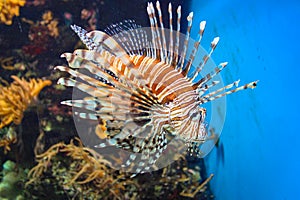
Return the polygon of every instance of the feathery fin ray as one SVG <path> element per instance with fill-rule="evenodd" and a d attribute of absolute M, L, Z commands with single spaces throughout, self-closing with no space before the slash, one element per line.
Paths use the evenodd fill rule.
<path fill-rule="evenodd" d="M 209 73 L 200 78 L 200 74 L 211 57 L 219 41 L 219 37 L 215 37 L 211 43 L 210 51 L 202 57 L 201 62 L 195 67 L 195 59 L 198 55 L 206 24 L 205 20 L 200 22 L 198 36 L 195 42 L 190 40 L 193 18 L 192 11 L 187 17 L 188 24 L 184 39 L 181 35 L 181 6 L 177 7 L 173 20 L 172 3 L 168 4 L 168 24 L 164 25 L 164 15 L 159 0 L 155 5 L 151 2 L 147 4 L 147 12 L 150 24 L 150 35 L 132 20 L 127 20 L 108 26 L 104 31 L 94 31 L 88 32 L 76 25 L 70 26 L 89 50 L 79 49 L 71 53 L 61 54 L 68 62 L 70 68 L 57 65 L 56 70 L 67 72 L 73 78 L 59 78 L 58 84 L 76 88 L 88 95 L 82 99 L 64 100 L 62 104 L 76 108 L 74 115 L 84 119 L 95 121 L 104 126 L 97 135 L 102 141 L 94 147 L 101 148 L 112 146 L 125 150 L 129 153 L 126 162 L 122 164 L 122 168 L 131 170 L 137 173 L 141 173 L 157 169 L 156 162 L 167 148 L 171 139 L 177 136 L 186 143 L 189 153 L 201 157 L 203 153 L 199 147 L 207 140 L 206 121 L 205 123 L 206 111 L 201 105 L 208 102 L 245 89 L 256 87 L 258 80 L 238 87 L 239 80 L 213 91 L 207 92 L 220 82 L 213 79 L 226 67 L 227 62 L 222 63 Z"/>

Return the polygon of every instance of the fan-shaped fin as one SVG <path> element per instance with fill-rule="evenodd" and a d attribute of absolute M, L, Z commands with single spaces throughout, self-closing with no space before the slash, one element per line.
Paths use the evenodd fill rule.
<path fill-rule="evenodd" d="M 147 90 L 148 90 L 146 83 L 139 71 L 135 68 L 138 66 L 135 66 L 132 62 L 130 57 L 122 47 L 111 37 L 105 33 L 101 31 L 92 31 L 87 33 L 83 31 L 79 26 L 73 25 L 72 28 L 79 36 L 82 39 L 84 39 L 83 42 L 87 41 L 89 42 L 85 45 L 89 45 L 90 41 L 92 41 L 93 45 L 97 47 L 92 49 L 93 50 L 100 53 L 107 51 L 121 61 L 123 65 L 121 66 L 125 67 L 124 74 L 128 77 L 134 77 L 135 79 L 138 83 L 140 85 Z"/>
<path fill-rule="evenodd" d="M 142 28 L 141 26 L 136 24 L 137 23 L 133 20 L 125 20 L 125 21 L 113 24 L 107 27 L 104 31 L 114 38 L 122 47 L 129 55 L 143 55 L 147 54 L 147 49 L 149 49 L 148 35 L 147 34 Z"/>
<path fill-rule="evenodd" d="M 86 45 L 89 50 L 96 50 L 97 48 L 97 44 L 95 44 L 93 40 L 89 37 L 87 35 L 87 31 L 84 29 L 76 25 L 72 25 L 70 26 L 73 31 L 78 35 L 82 42 Z"/>

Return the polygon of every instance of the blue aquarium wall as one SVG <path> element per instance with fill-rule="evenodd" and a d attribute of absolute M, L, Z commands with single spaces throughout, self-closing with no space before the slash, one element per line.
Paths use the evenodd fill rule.
<path fill-rule="evenodd" d="M 300 199 L 299 185 L 300 165 L 299 154 L 300 150 L 299 119 L 299 84 L 300 66 L 299 68 L 300 3 L 295 1 L 244 1 L 204 1 L 194 0 L 190 8 L 195 17 L 194 24 L 198 23 L 202 20 L 207 20 L 207 26 L 203 46 L 208 49 L 210 40 L 219 35 L 221 39 L 213 56 L 214 62 L 219 63 L 225 61 L 229 62 L 228 68 L 223 71 L 223 79 L 225 83 L 230 83 L 237 79 L 241 79 L 240 85 L 255 80 L 260 80 L 256 89 L 244 91 L 227 97 L 227 109 L 225 125 L 220 138 L 220 145 L 211 152 L 206 158 L 209 174 L 214 172 L 215 176 L 211 183 L 212 188 L 217 199 Z M 196 38 L 198 26 L 193 28 L 193 37 Z"/>
<path fill-rule="evenodd" d="M 87 94 L 76 94 L 73 89 L 56 84 L 59 78 L 68 76 L 58 70 L 68 69 L 66 59 L 59 58 L 62 53 L 85 47 L 80 43 L 77 35 L 69 28 L 72 23 L 89 30 L 104 30 L 108 26 L 126 20 L 134 20 L 143 27 L 149 26 L 149 19 L 146 10 L 148 1 L 155 3 L 155 0 L 6 0 L 0 0 L 0 199 L 168 199 L 266 200 L 300 200 L 299 180 L 300 176 L 300 140 L 299 67 L 300 2 L 294 1 L 222 0 L 160 0 L 166 28 L 168 28 L 168 2 L 172 1 L 174 18 L 178 4 L 182 6 L 182 33 L 187 29 L 187 23 L 185 19 L 190 11 L 195 12 L 191 36 L 196 40 L 200 21 L 207 20 L 205 35 L 201 44 L 207 51 L 214 37 L 219 36 L 220 41 L 212 56 L 216 64 L 228 61 L 228 65 L 221 73 L 224 85 L 240 79 L 240 86 L 259 79 L 257 87 L 226 96 L 226 108 L 213 106 L 214 101 L 206 104 L 207 114 L 206 121 L 212 126 L 211 120 L 218 125 L 223 123 L 222 119 L 224 115 L 221 111 L 226 109 L 225 123 L 221 132 L 216 128 L 216 134 L 221 134 L 220 140 L 209 154 L 203 160 L 190 156 L 173 163 L 164 169 L 142 174 L 128 174 L 111 167 L 107 162 L 123 163 L 132 162 L 132 169 L 136 169 L 134 158 L 104 151 L 99 152 L 103 157 L 94 158 L 93 148 L 108 137 L 105 120 L 89 121 L 74 119 L 72 108 L 61 104 L 60 102 L 80 96 L 80 100 Z M 88 74 L 97 84 L 102 80 L 98 73 Z M 202 188 L 204 182 L 211 174 L 215 174 L 208 187 Z M 169 161 L 179 157 L 171 151 L 165 151 Z M 111 135 L 115 135 L 121 129 L 110 124 Z M 176 143 L 169 144 L 174 150 L 181 149 Z M 124 140 L 125 145 L 129 144 L 132 153 L 134 148 L 130 142 Z M 160 143 L 154 147 L 161 148 L 162 140 L 156 140 Z M 135 116 L 135 109 L 130 110 L 130 115 Z M 78 127 L 80 120 L 87 125 Z M 210 149 L 204 147 L 202 152 L 207 153 Z M 97 100 L 96 112 L 101 107 Z M 195 60 L 203 59 L 198 53 Z M 104 70 L 106 75 L 111 77 L 109 71 Z M 138 162 L 139 166 L 144 166 L 145 162 Z M 216 118 L 212 117 L 212 113 L 218 113 Z M 60 83 L 66 83 L 66 79 L 61 79 Z M 137 118 L 136 124 L 143 123 Z M 154 146 L 148 145 L 147 151 Z"/>

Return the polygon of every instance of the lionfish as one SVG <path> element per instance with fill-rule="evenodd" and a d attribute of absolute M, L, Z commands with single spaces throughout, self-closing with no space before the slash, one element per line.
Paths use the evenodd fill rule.
<path fill-rule="evenodd" d="M 149 34 L 132 20 L 127 20 L 110 26 L 104 31 L 94 31 L 88 32 L 76 25 L 72 25 L 71 27 L 88 49 L 78 49 L 71 53 L 62 54 L 69 64 L 70 68 L 63 66 L 57 66 L 56 69 L 69 73 L 74 78 L 59 78 L 58 84 L 74 87 L 89 95 L 82 99 L 67 100 L 61 103 L 81 110 L 73 113 L 81 118 L 98 121 L 99 125 L 96 129 L 96 134 L 105 141 L 94 147 L 101 148 L 112 146 L 129 151 L 130 155 L 122 167 L 132 167 L 136 173 L 148 171 L 152 168 L 168 144 L 170 139 L 169 135 L 180 138 L 188 146 L 190 151 L 196 151 L 198 146 L 206 141 L 207 137 L 206 122 L 205 124 L 206 110 L 202 105 L 206 103 L 235 92 L 249 88 L 256 88 L 257 81 L 238 87 L 238 81 L 209 93 L 209 89 L 220 82 L 213 81 L 213 77 L 220 73 L 222 69 L 226 67 L 227 62 L 223 62 L 211 72 L 199 78 L 200 73 L 211 56 L 217 45 L 219 37 L 212 39 L 210 52 L 203 56 L 202 61 L 199 66 L 193 69 L 193 63 L 203 35 L 206 23 L 205 21 L 200 22 L 200 28 L 197 41 L 193 42 L 192 51 L 188 55 L 189 37 L 192 25 L 193 12 L 187 16 L 188 27 L 184 38 L 180 37 L 181 25 L 181 5 L 176 9 L 177 19 L 173 20 L 173 11 L 171 2 L 168 6 L 169 22 L 167 31 L 165 27 L 159 1 L 156 1 L 156 10 L 153 3 L 148 3 L 147 10 L 150 23 Z M 139 155 L 139 163 L 134 163 Z"/>

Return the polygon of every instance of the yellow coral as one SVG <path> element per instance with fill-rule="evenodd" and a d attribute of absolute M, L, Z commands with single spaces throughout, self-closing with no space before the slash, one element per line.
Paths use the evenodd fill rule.
<path fill-rule="evenodd" d="M 26 186 L 30 188 L 30 185 L 37 190 L 44 188 L 45 184 L 63 186 L 65 194 L 75 195 L 72 199 L 143 199 L 147 197 L 151 194 L 154 199 L 184 199 L 182 198 L 200 199 L 209 198 L 205 191 L 209 188 L 208 183 L 214 175 L 210 175 L 205 181 L 200 173 L 200 166 L 193 167 L 189 166 L 184 156 L 180 157 L 177 161 L 159 171 L 152 172 L 150 176 L 141 174 L 136 176 L 130 177 L 132 175 L 120 170 L 113 170 L 113 163 L 107 160 L 101 155 L 92 149 L 84 147 L 80 139 L 76 138 L 75 140 L 71 140 L 70 144 L 66 144 L 62 142 L 55 144 L 43 153 L 36 155 L 37 165 L 30 170 L 28 174 L 28 179 Z"/>
<path fill-rule="evenodd" d="M 26 2 L 26 0 L 0 0 L 0 23 L 5 23 L 6 25 L 10 25 L 12 24 L 12 20 L 14 16 L 19 16 L 19 7 L 24 6 Z"/>
<path fill-rule="evenodd" d="M 0 141 L 0 147 L 4 147 L 4 154 L 5 154 L 9 151 L 11 150 L 10 145 L 17 142 L 17 139 L 15 138 L 11 138 L 3 137 L 5 138 L 1 138 Z"/>
<path fill-rule="evenodd" d="M 40 25 L 47 26 L 47 28 L 49 31 L 49 35 L 55 38 L 59 36 L 59 31 L 57 25 L 58 27 L 58 20 L 53 18 L 53 13 L 50 11 L 46 11 L 42 16 L 42 21 L 39 22 Z"/>
<path fill-rule="evenodd" d="M 73 187 L 82 192 L 86 186 L 95 188 L 94 192 L 100 199 L 100 195 L 108 195 L 107 199 L 124 199 L 125 184 L 123 175 L 118 175 L 121 177 L 115 177 L 116 171 L 111 168 L 111 163 L 103 158 L 102 156 L 93 150 L 87 147 L 84 147 L 80 140 L 76 137 L 75 142 L 73 139 L 70 144 L 64 144 L 63 141 L 52 146 L 45 152 L 36 156 L 37 165 L 30 170 L 28 174 L 29 180 L 26 184 L 26 186 L 38 183 L 46 171 L 47 172 L 52 171 L 53 176 L 57 175 L 63 179 L 64 188 L 68 188 Z M 61 177 L 55 169 L 49 169 L 54 166 L 59 154 L 63 154 L 65 159 L 70 159 L 72 162 L 68 169 L 69 173 Z M 107 194 L 108 190 L 110 194 Z"/>
<path fill-rule="evenodd" d="M 47 27 L 49 31 L 49 35 L 55 38 L 58 37 L 59 33 L 57 25 L 58 25 L 58 21 L 57 19 L 53 19 L 53 13 L 51 11 L 47 11 L 43 14 L 42 18 L 43 20 L 39 23 L 42 25 L 48 26 Z"/>
<path fill-rule="evenodd" d="M 11 150 L 11 145 L 16 143 L 17 141 L 17 135 L 15 130 L 15 126 L 11 126 L 4 130 L 5 134 L 0 138 L 0 147 L 3 147 L 4 151 L 4 155 L 5 154 Z"/>
<path fill-rule="evenodd" d="M 26 67 L 24 63 L 22 62 L 14 62 L 14 57 L 10 56 L 12 57 L 5 57 L 7 58 L 1 57 L 0 58 L 0 65 L 3 69 L 8 70 L 23 70 L 21 71 L 25 70 Z"/>
<path fill-rule="evenodd" d="M 53 19 L 53 13 L 50 11 L 46 11 L 42 16 L 43 21 L 40 23 L 44 25 L 45 24 L 46 24 L 50 23 Z"/>
<path fill-rule="evenodd" d="M 0 85 L 0 128 L 4 127 L 12 122 L 17 125 L 21 123 L 23 117 L 23 113 L 44 87 L 51 85 L 51 81 L 49 80 L 35 79 L 31 79 L 27 81 L 23 78 L 21 79 L 16 76 L 12 76 L 12 79 L 14 79 L 14 82 L 10 84 L 10 86 L 5 87 Z"/>
<path fill-rule="evenodd" d="M 56 20 L 52 20 L 47 26 L 48 29 L 50 33 L 49 34 L 53 37 L 55 38 L 59 36 L 59 31 L 57 25 L 58 25 L 58 21 Z"/>

